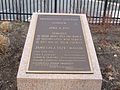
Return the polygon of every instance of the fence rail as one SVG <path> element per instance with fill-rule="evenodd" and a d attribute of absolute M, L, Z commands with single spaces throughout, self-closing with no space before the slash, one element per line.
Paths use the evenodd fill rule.
<path fill-rule="evenodd" d="M 11 20 L 9 21 L 16 20 L 25 21 L 29 21 L 30 18 L 33 12 L 52 13 L 79 13 L 86 14 L 88 18 L 90 24 L 91 23 L 99 23 L 97 24 L 104 23 L 110 23 L 120 25 L 120 1 L 118 0 L 0 0 L 0 20 Z"/>

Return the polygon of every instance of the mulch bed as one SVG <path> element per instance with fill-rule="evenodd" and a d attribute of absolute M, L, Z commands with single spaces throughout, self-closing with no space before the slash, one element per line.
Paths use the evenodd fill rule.
<path fill-rule="evenodd" d="M 90 25 L 92 35 L 99 62 L 103 78 L 103 81 L 102 90 L 120 90 L 120 26 L 114 26 L 110 25 L 109 27 L 105 28 L 104 28 L 100 25 Z M 29 23 L 17 22 L 10 22 L 11 26 L 10 30 L 9 30 L 5 32 L 4 33 L 2 29 L 0 29 L 0 34 L 4 35 L 10 39 L 10 45 L 8 49 L 4 54 L 0 54 L 0 90 L 17 90 L 17 86 L 16 79 L 18 69 L 22 53 L 26 37 L 28 28 L 29 27 Z M 1 21 L 0 24 L 2 23 Z"/>

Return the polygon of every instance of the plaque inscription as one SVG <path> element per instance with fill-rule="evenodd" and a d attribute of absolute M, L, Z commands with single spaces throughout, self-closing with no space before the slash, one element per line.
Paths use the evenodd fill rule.
<path fill-rule="evenodd" d="M 91 73 L 91 68 L 86 47 L 83 33 L 80 20 L 80 16 L 66 15 L 38 15 L 38 16 L 35 33 L 32 49 L 30 60 L 27 72 L 42 73 Z"/>

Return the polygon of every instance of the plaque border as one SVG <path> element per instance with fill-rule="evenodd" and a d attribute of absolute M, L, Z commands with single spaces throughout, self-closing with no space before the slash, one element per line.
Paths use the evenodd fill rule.
<path fill-rule="evenodd" d="M 90 71 L 30 71 L 29 68 L 30 61 L 32 50 L 32 48 L 30 51 L 29 60 L 27 61 L 28 63 L 27 64 L 26 73 L 35 74 L 93 74 L 94 72 L 92 65 L 91 57 L 87 43 L 87 41 L 85 37 L 86 37 L 86 33 L 85 33 L 84 29 L 83 25 L 84 26 L 82 22 L 81 25 L 83 27 L 81 27 L 83 31 L 83 35 L 85 43 L 88 56 L 88 60 L 90 67 Z M 60 13 L 33 13 L 32 17 L 29 29 L 28 31 L 28 33 L 30 29 L 31 31 L 31 28 L 34 28 L 34 35 L 32 39 L 32 47 L 31 48 L 33 47 L 33 43 L 34 41 L 36 28 L 38 17 L 38 15 L 66 15 L 73 16 L 71 15 L 75 16 L 79 16 L 80 17 L 80 21 L 83 22 L 82 19 L 81 15 L 84 15 L 82 14 L 74 14 Z M 34 24 L 34 25 L 33 27 L 32 22 L 33 20 L 32 19 L 34 19 L 35 17 L 36 21 L 34 22 L 33 21 Z M 26 40 L 28 38 L 27 36 Z"/>

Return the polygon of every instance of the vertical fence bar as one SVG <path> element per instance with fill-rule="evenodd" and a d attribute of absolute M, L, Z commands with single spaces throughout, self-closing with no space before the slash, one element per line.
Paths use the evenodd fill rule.
<path fill-rule="evenodd" d="M 99 0 L 98 2 L 96 14 L 96 17 L 98 17 L 99 13 L 98 15 L 99 7 Z M 96 18 L 96 24 L 98 22 L 98 18 Z M 100 18 L 99 17 L 99 19 L 100 19 Z M 100 22 L 99 21 L 99 23 L 100 23 Z"/>
<path fill-rule="evenodd" d="M 82 2 L 83 1 L 79 0 L 80 4 L 80 14 L 81 12 L 82 6 Z"/>
<path fill-rule="evenodd" d="M 106 13 L 107 8 L 108 0 L 105 0 L 104 11 L 103 15 L 103 19 L 102 24 L 104 24 L 105 23 Z"/>
<path fill-rule="evenodd" d="M 51 0 L 51 14 L 52 12 L 52 4 L 53 0 Z"/>
<path fill-rule="evenodd" d="M 37 0 L 37 12 L 40 12 L 40 0 Z"/>
<path fill-rule="evenodd" d="M 88 17 L 88 13 L 89 9 L 88 11 L 89 4 L 89 0 L 87 0 L 87 13 L 86 13 Z"/>
<path fill-rule="evenodd" d="M 62 13 L 64 13 L 64 0 L 61 1 L 63 2 L 62 4 L 63 8 L 62 6 Z"/>
<path fill-rule="evenodd" d="M 96 19 L 94 17 L 96 17 L 95 14 L 96 10 L 95 12 L 96 6 L 96 0 L 94 0 L 94 5 L 93 9 L 93 18 L 92 23 L 94 23 L 94 19 Z"/>
<path fill-rule="evenodd" d="M 76 12 L 77 14 L 78 12 L 78 5 L 79 7 L 78 3 L 79 5 L 78 0 L 77 1 Z"/>
<path fill-rule="evenodd" d="M 31 0 L 29 1 L 30 5 L 29 4 L 30 7 L 30 14 L 32 14 L 32 11 Z"/>
<path fill-rule="evenodd" d="M 46 0 L 46 11 L 48 14 L 48 6 L 49 8 L 48 0 Z"/>
<path fill-rule="evenodd" d="M 12 0 L 12 8 L 13 16 L 13 20 L 15 20 L 14 9 L 14 0 Z"/>
<path fill-rule="evenodd" d="M 85 15 L 86 11 L 85 13 L 85 8 L 86 0 L 84 0 L 83 4 L 84 2 L 83 7 L 83 12 Z"/>
<path fill-rule="evenodd" d="M 115 21 L 117 17 L 116 16 L 117 6 L 118 0 L 116 2 L 114 14 L 113 24 L 115 24 Z"/>
<path fill-rule="evenodd" d="M 113 16 L 114 4 L 115 1 L 113 1 L 112 4 L 111 15 L 111 19 Z M 112 23 L 113 21 L 115 19 L 112 19 Z"/>
<path fill-rule="evenodd" d="M 45 7 L 46 5 L 46 12 L 48 12 L 47 8 L 48 10 L 48 0 L 46 0 Z"/>
<path fill-rule="evenodd" d="M 3 0 L 1 0 L 2 7 L 3 19 L 4 20 L 5 19 L 4 12 Z"/>
<path fill-rule="evenodd" d="M 73 0 L 73 12 L 74 14 L 75 6 L 75 0 Z"/>
<path fill-rule="evenodd" d="M 55 6 L 54 10 L 56 11 L 53 12 L 57 13 L 57 0 L 55 0 L 55 1 L 54 4 L 55 2 L 54 8 Z M 52 2 L 51 1 L 51 3 L 52 3 Z M 60 8 L 60 5 L 59 6 Z"/>
<path fill-rule="evenodd" d="M 49 12 L 49 3 L 50 5 L 49 1 L 50 0 L 47 0 L 47 12 Z"/>
<path fill-rule="evenodd" d="M 36 4 L 37 2 L 37 13 L 38 11 L 38 2 L 39 4 L 38 0 L 37 0 Z"/>
<path fill-rule="evenodd" d="M 2 12 L 2 10 L 0 9 L 0 20 L 1 20 Z M 1 2 L 1 0 L 0 0 L 0 4 L 2 3 Z M 0 6 L 1 9 L 1 5 Z"/>
<path fill-rule="evenodd" d="M 108 2 L 109 4 L 108 4 L 108 9 L 106 13 L 107 16 L 108 16 L 108 20 L 107 20 L 108 23 L 111 23 L 111 20 L 110 19 L 111 19 L 111 16 L 110 15 L 111 0 L 109 0 L 109 2 Z M 110 21 L 109 20 L 110 20 Z M 109 21 L 109 22 L 108 21 Z"/>
<path fill-rule="evenodd" d="M 39 2 L 38 6 L 39 10 L 37 11 L 41 12 L 40 7 L 40 0 L 37 2 Z"/>
<path fill-rule="evenodd" d="M 91 0 L 90 7 L 90 18 L 92 18 L 92 0 Z"/>
<path fill-rule="evenodd" d="M 47 8 L 47 0 L 44 0 L 44 4 L 45 12 L 48 10 L 46 10 Z"/>
<path fill-rule="evenodd" d="M 9 11 L 10 15 L 9 13 L 10 17 L 9 15 L 10 18 L 10 22 L 11 20 L 11 7 L 10 0 L 8 0 L 9 6 Z"/>
<path fill-rule="evenodd" d="M 99 23 L 101 23 L 102 15 L 101 14 L 102 10 L 103 0 L 98 2 L 101 2 L 100 9 L 99 15 L 100 13 L 99 19 Z"/>
<path fill-rule="evenodd" d="M 7 8 L 7 1 L 5 0 L 4 5 L 5 5 L 6 17 L 6 21 L 8 19 Z"/>
<path fill-rule="evenodd" d="M 48 1 L 50 0 L 47 0 L 46 3 L 47 8 L 45 9 L 47 9 L 46 12 L 48 13 L 49 12 L 48 8 L 49 10 L 49 2 Z"/>
<path fill-rule="evenodd" d="M 59 0 L 59 13 L 61 13 L 61 0 Z M 55 0 L 55 4 L 57 1 L 58 0 Z"/>
<path fill-rule="evenodd" d="M 0 6 L 1 9 L 0 9 L 0 21 L 2 18 L 2 12 L 1 8 L 2 9 L 1 5 Z M 1 0 L 0 0 L 0 5 L 1 3 Z"/>
<path fill-rule="evenodd" d="M 1 13 L 2 11 L 0 9 L 0 21 L 1 19 L 2 14 Z M 1 4 L 1 0 L 0 0 L 0 4 Z M 0 7 L 1 9 L 1 5 Z"/>
<path fill-rule="evenodd" d="M 20 22 L 21 20 L 21 0 L 19 0 L 19 4 L 20 12 Z"/>
<path fill-rule="evenodd" d="M 117 16 L 116 24 L 117 26 L 117 22 L 119 26 L 119 21 L 117 20 L 120 20 L 119 13 L 120 13 L 119 9 L 120 11 L 120 4 L 119 4 Z"/>
<path fill-rule="evenodd" d="M 73 0 L 73 12 L 74 14 L 75 6 L 75 0 Z"/>
<path fill-rule="evenodd" d="M 45 12 L 45 5 L 46 1 L 44 0 L 43 2 L 44 8 L 43 6 L 44 11 L 42 12 Z"/>
<path fill-rule="evenodd" d="M 40 0 L 40 12 L 42 12 L 42 0 Z"/>
<path fill-rule="evenodd" d="M 15 1 L 16 9 L 16 14 L 15 12 L 16 16 L 16 20 L 18 20 L 19 19 L 18 14 L 19 11 L 18 10 L 17 0 Z"/>
<path fill-rule="evenodd" d="M 1 11 L 0 13 L 0 21 L 1 19 Z"/>
<path fill-rule="evenodd" d="M 33 0 L 33 12 L 35 12 L 35 0 Z"/>
<path fill-rule="evenodd" d="M 71 0 L 70 0 L 69 11 L 70 14 L 71 12 Z"/>
<path fill-rule="evenodd" d="M 68 0 L 66 0 L 66 13 L 68 13 Z"/>
<path fill-rule="evenodd" d="M 45 12 L 47 12 L 47 0 L 45 0 Z"/>
<path fill-rule="evenodd" d="M 26 10 L 27 16 L 26 20 L 28 21 L 28 0 L 26 0 Z"/>
<path fill-rule="evenodd" d="M 25 21 L 25 11 L 24 0 L 23 1 L 23 21 Z"/>

